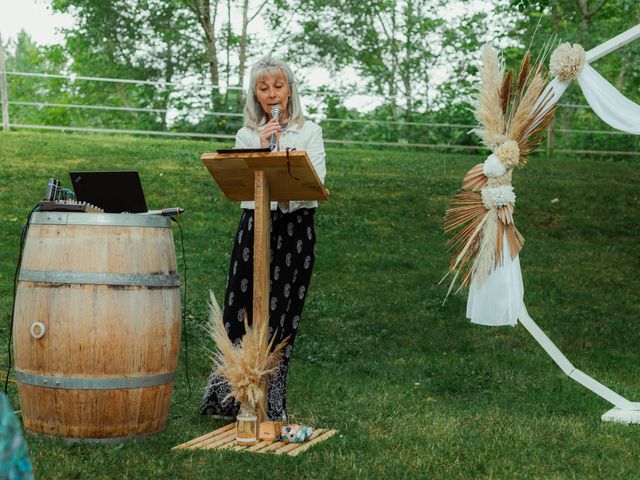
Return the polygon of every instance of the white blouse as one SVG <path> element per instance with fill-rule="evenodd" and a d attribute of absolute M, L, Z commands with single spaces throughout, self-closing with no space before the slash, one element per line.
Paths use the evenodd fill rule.
<path fill-rule="evenodd" d="M 323 183 L 326 176 L 325 153 L 321 127 L 311 121 L 305 120 L 303 127 L 293 124 L 289 125 L 280 137 L 279 151 L 283 151 L 287 148 L 293 148 L 306 151 L 318 176 Z M 255 130 L 243 127 L 236 134 L 235 148 L 260 148 L 259 130 Z M 280 202 L 280 209 L 285 213 L 294 211 L 303 208 L 314 208 L 318 206 L 317 201 L 291 201 L 289 202 Z M 241 208 L 254 209 L 255 205 L 253 201 L 242 201 Z M 270 209 L 275 210 L 278 206 L 278 202 L 271 202 Z"/>

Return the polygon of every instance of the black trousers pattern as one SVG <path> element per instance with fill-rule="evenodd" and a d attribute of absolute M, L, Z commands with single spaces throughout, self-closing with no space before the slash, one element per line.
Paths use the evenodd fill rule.
<path fill-rule="evenodd" d="M 310 281 L 315 258 L 315 246 L 314 209 L 302 209 L 285 214 L 278 209 L 271 212 L 270 237 L 270 291 L 269 340 L 276 334 L 274 346 L 289 336 L 284 352 L 283 360 L 276 371 L 276 375 L 269 380 L 267 391 L 267 413 L 271 420 L 287 420 L 286 403 L 286 388 L 288 368 Z M 244 208 L 232 251 L 223 310 L 223 318 L 230 340 L 235 343 L 239 342 L 244 334 L 243 311 L 247 312 L 249 324 L 252 322 L 254 211 Z M 225 400 L 230 391 L 230 386 L 223 378 L 211 373 L 200 409 L 201 414 L 236 416 L 240 405 L 231 397 Z"/>

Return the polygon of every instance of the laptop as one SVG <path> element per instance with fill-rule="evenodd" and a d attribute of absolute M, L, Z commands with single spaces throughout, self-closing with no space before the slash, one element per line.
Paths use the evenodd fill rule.
<path fill-rule="evenodd" d="M 105 213 L 143 213 L 148 211 L 138 172 L 134 171 L 113 171 L 109 172 L 73 172 L 69 173 L 77 201 L 86 202 L 103 209 Z"/>

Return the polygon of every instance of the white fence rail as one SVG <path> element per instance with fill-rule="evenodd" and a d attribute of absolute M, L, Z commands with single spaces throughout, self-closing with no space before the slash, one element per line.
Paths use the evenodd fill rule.
<path fill-rule="evenodd" d="M 2 105 L 2 124 L 5 131 L 12 128 L 97 133 L 162 136 L 169 137 L 203 138 L 226 141 L 232 140 L 234 135 L 223 133 L 206 133 L 165 130 L 145 130 L 121 128 L 112 128 L 21 123 L 11 123 L 9 113 L 11 106 L 42 109 L 55 108 L 79 110 L 145 113 L 167 115 L 176 110 L 158 108 L 143 108 L 124 106 L 94 105 L 75 103 L 61 103 L 42 101 L 10 101 L 10 77 L 17 77 L 51 79 L 63 79 L 72 83 L 78 81 L 104 82 L 124 84 L 153 86 L 161 89 L 169 86 L 183 88 L 186 84 L 179 82 L 171 82 L 54 74 L 7 71 L 4 65 L 4 53 L 0 47 L 0 98 Z M 344 124 L 381 125 L 401 127 L 421 127 L 442 128 L 467 131 L 476 126 L 469 124 L 426 122 L 415 122 L 345 118 L 334 118 L 318 115 L 310 115 L 314 120 L 320 123 L 338 122 Z M 329 144 L 345 145 L 424 148 L 447 150 L 486 150 L 482 146 L 459 145 L 448 143 L 410 143 L 400 139 L 396 142 L 359 140 L 354 138 L 350 139 L 325 138 L 325 142 Z M 548 131 L 547 149 L 549 154 L 558 134 L 584 135 L 589 134 L 614 135 L 625 135 L 624 132 L 609 130 L 598 130 L 553 128 Z M 640 156 L 639 151 L 626 151 L 556 148 L 553 152 L 564 153 L 634 156 Z M 243 116 L 240 112 L 228 112 L 206 111 L 207 115 L 220 117 L 239 118 Z M 306 94 L 318 97 L 335 94 L 335 92 L 306 91 Z M 588 108 L 588 105 L 560 104 L 560 108 Z M 187 87 L 204 87 L 204 85 L 191 84 Z M 238 87 L 230 87 L 226 90 L 242 90 Z"/>

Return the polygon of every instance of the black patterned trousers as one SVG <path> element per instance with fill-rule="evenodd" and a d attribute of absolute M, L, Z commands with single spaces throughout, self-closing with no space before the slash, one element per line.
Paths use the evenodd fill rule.
<path fill-rule="evenodd" d="M 267 415 L 272 420 L 287 420 L 286 403 L 286 388 L 288 368 L 310 281 L 315 258 L 315 246 L 314 209 L 301 209 L 286 214 L 278 209 L 271 212 L 270 239 L 271 250 L 270 267 L 269 339 L 276 335 L 274 346 L 289 336 L 284 352 L 283 360 L 276 371 L 276 375 L 269 380 L 267 390 Z M 247 312 L 249 325 L 252 321 L 254 210 L 244 208 L 232 251 L 223 309 L 223 320 L 230 339 L 237 344 L 245 333 L 243 314 Z M 236 416 L 240 405 L 232 397 L 225 399 L 230 391 L 230 386 L 224 379 L 212 373 L 207 385 L 200 409 L 201 414 Z"/>

